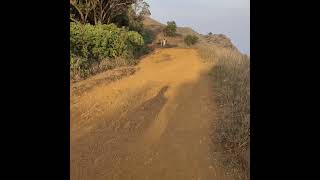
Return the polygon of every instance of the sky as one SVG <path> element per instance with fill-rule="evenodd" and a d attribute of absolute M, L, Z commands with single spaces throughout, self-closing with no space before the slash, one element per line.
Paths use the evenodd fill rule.
<path fill-rule="evenodd" d="M 179 27 L 190 27 L 198 32 L 202 34 L 206 34 L 210 32 L 214 34 L 224 34 L 229 37 L 234 45 L 243 53 L 250 55 L 250 0 L 146 0 L 150 6 L 151 14 L 152 18 L 165 24 L 168 21 L 174 20 Z"/>

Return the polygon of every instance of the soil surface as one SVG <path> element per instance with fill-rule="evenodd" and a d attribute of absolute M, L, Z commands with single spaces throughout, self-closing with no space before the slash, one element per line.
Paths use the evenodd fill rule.
<path fill-rule="evenodd" d="M 202 62 L 196 50 L 192 49 L 170 48 L 157 49 L 151 54 L 142 59 L 137 67 L 138 71 L 120 79 L 103 83 L 104 77 L 85 80 L 72 85 L 71 92 L 71 180 L 78 180 L 190 180 L 218 180 L 231 179 L 216 165 L 212 150 L 214 146 L 208 137 L 210 133 L 215 114 L 215 107 L 213 97 L 212 83 L 208 74 L 210 66 Z"/>

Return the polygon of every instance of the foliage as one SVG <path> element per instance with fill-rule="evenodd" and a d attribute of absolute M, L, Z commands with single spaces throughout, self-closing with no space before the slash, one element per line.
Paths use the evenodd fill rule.
<path fill-rule="evenodd" d="M 71 67 L 71 71 L 76 71 L 82 75 L 79 76 L 83 77 L 87 76 L 90 72 L 89 71 L 91 65 L 102 60 L 107 59 L 113 59 L 119 57 L 124 57 L 127 59 L 129 59 L 139 55 L 143 48 L 144 42 L 143 38 L 139 33 L 132 31 L 128 31 L 117 27 L 113 24 L 106 25 L 102 24 L 94 25 L 95 26 L 88 24 L 84 25 L 77 23 L 70 23 L 70 41 Z"/>
<path fill-rule="evenodd" d="M 151 15 L 150 8 L 149 4 L 143 0 L 136 0 L 136 1 L 132 6 L 133 11 L 134 11 L 136 16 L 140 17 L 147 16 Z"/>
<path fill-rule="evenodd" d="M 168 20 L 167 25 L 164 29 L 163 32 L 165 36 L 174 36 L 176 32 L 177 27 L 175 21 L 169 21 Z"/>
<path fill-rule="evenodd" d="M 199 38 L 195 35 L 188 35 L 184 38 L 184 42 L 189 46 L 193 45 L 193 44 L 197 43 Z"/>
<path fill-rule="evenodd" d="M 140 17 L 151 14 L 149 10 L 149 5 L 143 0 L 70 0 L 70 17 L 71 21 L 80 23 L 84 24 L 89 23 L 94 25 L 97 24 L 101 24 L 118 23 L 118 21 L 123 21 L 126 19 L 121 19 L 121 17 L 126 18 L 127 13 L 130 8 L 134 10 L 135 14 Z"/>

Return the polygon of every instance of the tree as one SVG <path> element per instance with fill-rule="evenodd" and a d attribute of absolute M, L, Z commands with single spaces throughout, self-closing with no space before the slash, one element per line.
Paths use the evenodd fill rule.
<path fill-rule="evenodd" d="M 70 0 L 70 19 L 75 22 L 79 22 L 84 24 L 87 23 L 89 15 L 97 6 L 97 1 L 95 0 Z"/>
<path fill-rule="evenodd" d="M 126 26 L 129 30 L 136 31 L 140 33 L 142 33 L 143 29 L 143 22 L 142 22 L 145 16 L 149 16 L 151 14 L 150 12 L 148 3 L 147 3 L 143 0 L 136 0 L 136 1 L 132 6 L 128 7 L 127 11 L 123 12 L 123 13 L 118 15 L 113 18 L 112 18 L 111 22 L 114 23 L 119 27 L 121 27 Z"/>
<path fill-rule="evenodd" d="M 176 32 L 176 28 L 177 28 L 175 21 L 168 21 L 167 24 L 167 26 L 165 27 L 163 31 L 165 36 L 174 36 Z"/>
<path fill-rule="evenodd" d="M 99 23 L 104 24 L 108 24 L 116 17 L 122 14 L 127 11 L 130 6 L 141 0 L 70 0 L 70 15 L 71 21 L 79 22 L 84 24 L 86 23 L 97 24 Z"/>
<path fill-rule="evenodd" d="M 150 10 L 149 9 L 150 7 L 148 3 L 143 0 L 136 0 L 136 2 L 132 5 L 132 9 L 135 14 L 136 17 L 138 17 L 142 19 L 144 15 L 145 16 L 150 16 L 151 14 Z"/>

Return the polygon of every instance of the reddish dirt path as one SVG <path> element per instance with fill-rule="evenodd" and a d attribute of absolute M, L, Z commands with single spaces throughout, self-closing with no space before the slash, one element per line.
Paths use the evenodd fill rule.
<path fill-rule="evenodd" d="M 104 180 L 109 179 L 120 180 L 124 179 L 147 180 L 199 180 L 228 179 L 216 165 L 214 158 L 210 152 L 213 145 L 209 139 L 210 127 L 215 115 L 211 85 L 208 74 L 209 66 L 202 63 L 195 49 L 185 49 L 171 48 L 169 49 L 159 49 L 150 55 L 144 58 L 138 66 L 139 70 L 133 75 L 106 85 L 100 85 L 93 88 L 80 97 L 71 95 L 71 180 Z"/>

